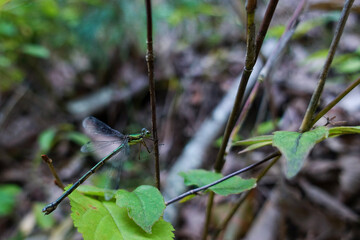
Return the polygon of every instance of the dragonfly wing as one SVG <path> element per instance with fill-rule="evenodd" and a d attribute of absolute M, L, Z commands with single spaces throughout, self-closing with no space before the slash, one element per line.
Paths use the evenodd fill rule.
<path fill-rule="evenodd" d="M 117 189 L 119 188 L 121 179 L 121 175 L 124 163 L 128 158 L 129 154 L 129 146 L 126 142 L 123 147 L 117 154 L 112 157 L 113 160 L 108 164 L 107 165 L 106 169 L 107 177 L 106 181 L 105 188 L 110 190 Z M 114 196 L 114 192 L 112 191 L 106 191 L 105 194 L 105 198 L 106 200 L 110 200 Z"/>
<path fill-rule="evenodd" d="M 100 136 L 104 136 L 112 138 L 117 138 L 124 139 L 125 137 L 123 134 L 118 131 L 113 129 L 101 121 L 94 117 L 91 116 L 84 119 L 82 124 L 87 134 L 95 140 L 99 140 L 97 138 Z"/>
<path fill-rule="evenodd" d="M 124 143 L 124 140 L 117 140 L 115 141 L 91 141 L 87 143 L 81 147 L 81 152 L 88 153 L 95 152 L 98 156 L 99 157 L 104 157 L 109 154 Z"/>

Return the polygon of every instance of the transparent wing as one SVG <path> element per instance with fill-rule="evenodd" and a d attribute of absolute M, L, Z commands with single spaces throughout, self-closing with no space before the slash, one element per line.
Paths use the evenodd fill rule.
<path fill-rule="evenodd" d="M 107 176 L 105 185 L 105 189 L 118 189 L 120 185 L 121 179 L 121 175 L 123 167 L 124 162 L 128 159 L 129 153 L 129 146 L 128 144 L 124 144 L 123 148 L 115 155 L 114 155 L 112 159 L 113 159 L 110 163 L 106 165 L 106 172 Z M 112 191 L 108 191 L 106 192 L 105 193 L 105 199 L 107 200 L 111 200 L 109 199 L 113 198 L 114 193 Z"/>
<path fill-rule="evenodd" d="M 89 116 L 83 120 L 83 126 L 86 132 L 90 137 L 93 140 L 82 146 L 81 151 L 84 152 L 95 152 L 98 158 L 102 158 L 106 156 L 123 144 L 128 140 L 124 135 L 117 131 L 111 128 L 107 125 L 94 117 Z"/>
<path fill-rule="evenodd" d="M 123 147 L 114 155 L 109 159 L 109 163 L 105 164 L 105 171 L 107 175 L 105 185 L 105 189 L 117 189 L 119 186 L 120 178 L 123 164 L 127 159 L 129 152 L 128 138 L 124 135 L 117 131 L 113 129 L 104 123 L 94 117 L 88 117 L 83 120 L 83 126 L 86 132 L 90 137 L 93 140 L 82 146 L 81 149 L 82 152 L 95 152 L 95 153 L 99 160 L 109 155 L 115 150 L 121 146 Z M 109 190 L 108 193 L 105 193 L 105 199 L 108 200 L 113 197 L 113 193 Z"/>
<path fill-rule="evenodd" d="M 103 157 L 104 157 L 109 154 L 124 143 L 124 140 L 119 140 L 115 141 L 91 141 L 82 146 L 80 150 L 85 153 L 89 153 L 93 152 L 97 153 L 98 156 Z"/>
<path fill-rule="evenodd" d="M 99 137 L 115 138 L 124 139 L 125 137 L 123 134 L 118 131 L 113 129 L 101 121 L 94 117 L 90 116 L 90 117 L 85 118 L 82 123 L 85 130 L 88 135 L 95 140 L 96 140 L 100 141 Z"/>

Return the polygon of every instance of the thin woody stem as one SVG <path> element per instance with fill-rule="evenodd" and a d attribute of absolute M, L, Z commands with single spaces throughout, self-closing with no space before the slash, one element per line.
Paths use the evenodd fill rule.
<path fill-rule="evenodd" d="M 322 117 L 331 109 L 340 101 L 352 90 L 357 86 L 360 84 L 360 78 L 358 79 L 348 87 L 341 93 L 332 101 L 323 109 L 317 114 L 313 121 L 311 125 L 313 126 L 318 120 Z"/>
<path fill-rule="evenodd" d="M 341 14 L 340 19 L 336 28 L 335 34 L 330 46 L 328 54 L 325 63 L 321 72 L 319 81 L 317 86 L 313 94 L 307 109 L 302 123 L 299 129 L 301 133 L 310 130 L 314 121 L 314 114 L 317 107 L 324 87 L 331 64 L 335 54 L 336 50 L 344 29 L 352 5 L 355 0 L 347 0 L 344 6 Z"/>
<path fill-rule="evenodd" d="M 239 113 L 241 110 L 241 103 L 243 99 L 246 87 L 256 61 L 255 36 L 255 18 L 256 0 L 249 0 L 246 2 L 247 20 L 247 42 L 246 51 L 245 66 L 243 71 L 238 89 L 235 100 L 234 105 L 225 128 L 222 142 L 215 162 L 214 169 L 216 172 L 220 172 L 225 162 L 224 156 L 225 154 L 227 145 L 233 129 L 237 120 Z M 207 204 L 206 217 L 202 234 L 202 239 L 205 240 L 206 239 L 209 226 L 211 220 L 211 216 L 214 194 L 212 191 L 209 196 Z"/>
<path fill-rule="evenodd" d="M 155 167 L 155 176 L 156 186 L 160 191 L 160 172 L 159 155 L 158 138 L 157 129 L 156 106 L 155 86 L 154 79 L 154 56 L 153 52 L 152 29 L 152 19 L 151 0 L 145 0 L 146 5 L 147 27 L 147 52 L 146 57 L 148 72 L 150 98 L 152 117 L 152 131 L 154 142 Z"/>
<path fill-rule="evenodd" d="M 199 192 L 206 190 L 211 187 L 225 181 L 226 180 L 247 171 L 251 170 L 260 165 L 276 157 L 280 157 L 280 152 L 276 151 L 257 163 L 252 164 L 246 167 L 227 175 L 220 179 L 211 183 L 195 189 L 193 189 L 180 195 L 177 197 L 165 202 L 165 205 L 169 205 L 182 199 L 190 195 L 196 194 Z"/>
<path fill-rule="evenodd" d="M 61 188 L 63 191 L 65 187 L 65 186 L 60 179 L 52 163 L 52 159 L 50 158 L 46 155 L 41 155 L 42 158 L 45 163 L 47 163 L 48 167 L 49 167 L 51 172 L 55 179 L 55 184 Z"/>

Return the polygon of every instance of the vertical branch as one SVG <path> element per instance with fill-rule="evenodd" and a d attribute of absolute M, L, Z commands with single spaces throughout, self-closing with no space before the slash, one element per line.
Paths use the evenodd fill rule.
<path fill-rule="evenodd" d="M 225 162 L 224 157 L 225 152 L 227 144 L 229 140 L 232 130 L 234 127 L 241 109 L 241 104 L 249 78 L 252 72 L 253 67 L 255 64 L 256 57 L 255 42 L 255 18 L 256 0 L 247 0 L 246 4 L 247 18 L 247 40 L 245 65 L 238 89 L 233 108 L 228 120 L 223 137 L 223 138 L 217 157 L 214 167 L 216 172 L 220 172 Z M 208 228 L 211 221 L 211 215 L 214 196 L 214 192 L 210 192 L 207 204 L 206 218 L 202 235 L 202 239 L 206 239 L 207 233 Z"/>
<path fill-rule="evenodd" d="M 355 0 L 347 0 L 345 4 L 341 14 L 340 19 L 336 28 L 335 34 L 330 46 L 330 47 L 324 66 L 321 72 L 319 81 L 317 86 L 313 94 L 307 109 L 302 123 L 299 130 L 302 132 L 308 131 L 312 126 L 315 111 L 320 99 L 327 77 L 336 50 L 342 34 L 352 5 Z"/>
<path fill-rule="evenodd" d="M 255 63 L 256 61 L 258 56 L 269 26 L 276 8 L 277 6 L 278 0 L 270 0 L 267 7 L 265 14 L 257 35 L 255 45 L 256 50 L 255 55 Z M 234 128 L 233 129 L 229 139 L 227 145 L 225 152 L 225 156 L 230 150 L 232 145 L 232 140 L 238 132 L 240 129 L 242 124 L 248 113 L 248 111 L 254 100 L 257 94 L 260 85 L 260 81 L 257 81 L 250 94 L 249 97 L 245 103 L 236 124 L 236 127 Z"/>
<path fill-rule="evenodd" d="M 255 14 L 256 0 L 248 0 L 247 3 L 247 50 L 246 55 L 245 66 L 243 72 L 234 104 L 233 108 L 228 120 L 225 130 L 222 143 L 216 160 L 214 168 L 216 172 L 220 172 L 223 166 L 224 162 L 224 157 L 226 146 L 241 109 L 241 104 L 244 94 L 248 80 L 252 72 L 253 67 L 255 64 L 255 53 L 256 55 L 255 46 L 255 24 L 254 20 Z"/>
<path fill-rule="evenodd" d="M 156 112 L 156 99 L 155 94 L 154 71 L 154 56 L 153 52 L 152 29 L 152 17 L 151 0 L 145 0 L 146 7 L 147 27 L 147 50 L 146 59 L 148 71 L 149 86 L 150 96 L 150 100 L 152 116 L 152 130 L 154 142 L 155 167 L 156 186 L 160 191 L 160 171 L 159 160 L 158 137 L 157 133 Z"/>
<path fill-rule="evenodd" d="M 269 4 L 268 5 L 262 22 L 257 35 L 256 42 L 255 46 L 256 46 L 256 60 L 260 52 L 260 50 L 269 27 L 271 21 L 279 0 L 270 0 Z"/>

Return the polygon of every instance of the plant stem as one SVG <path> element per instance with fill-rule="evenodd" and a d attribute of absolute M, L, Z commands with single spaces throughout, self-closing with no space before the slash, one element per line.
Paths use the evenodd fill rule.
<path fill-rule="evenodd" d="M 156 186 L 160 191 L 160 170 L 159 157 L 158 138 L 157 129 L 156 106 L 156 97 L 155 93 L 154 72 L 154 56 L 153 52 L 152 29 L 152 19 L 151 0 L 145 0 L 146 5 L 147 27 L 147 52 L 146 57 L 148 72 L 150 98 L 152 117 L 152 131 L 154 143 L 155 167 L 155 176 Z"/>
<path fill-rule="evenodd" d="M 210 192 L 209 195 L 206 210 L 205 222 L 203 231 L 202 236 L 202 240 L 206 240 L 209 227 L 209 224 L 211 220 L 212 208 L 214 200 L 215 194 L 214 192 Z"/>
<path fill-rule="evenodd" d="M 228 120 L 225 130 L 222 143 L 216 160 L 214 168 L 216 172 L 220 172 L 223 166 L 224 162 L 224 155 L 227 144 L 232 130 L 234 126 L 240 111 L 241 107 L 241 103 L 243 98 L 247 83 L 252 71 L 252 69 L 255 63 L 255 44 L 254 46 L 255 38 L 255 29 L 254 18 L 255 6 L 253 2 L 257 2 L 253 0 L 247 3 L 247 9 L 249 9 L 249 5 L 254 7 L 248 11 L 247 34 L 247 49 L 245 65 L 244 69 L 238 89 L 236 97 L 233 108 Z"/>
<path fill-rule="evenodd" d="M 326 59 L 324 66 L 321 72 L 319 81 L 317 86 L 313 94 L 307 109 L 302 123 L 299 129 L 301 133 L 310 130 L 312 126 L 315 111 L 320 99 L 327 77 L 333 58 L 345 26 L 346 21 L 347 21 L 350 10 L 354 0 L 347 0 L 344 6 L 341 14 L 340 19 L 336 28 L 335 34 L 330 46 L 329 52 Z"/>
<path fill-rule="evenodd" d="M 357 86 L 360 84 L 360 78 L 353 83 L 349 86 L 332 101 L 316 115 L 311 125 L 312 126 L 322 117 L 331 109 L 340 101 L 352 90 Z"/>
<path fill-rule="evenodd" d="M 50 158 L 46 155 L 41 155 L 42 158 L 45 163 L 47 163 L 48 166 L 55 179 L 55 184 L 63 190 L 64 190 L 65 186 L 60 179 L 52 163 L 52 159 Z"/>
<path fill-rule="evenodd" d="M 216 172 L 220 172 L 225 162 L 224 157 L 226 147 L 235 124 L 241 109 L 241 104 L 249 78 L 252 72 L 252 69 L 255 63 L 255 25 L 254 20 L 255 12 L 256 0 L 249 0 L 247 3 L 247 50 L 246 55 L 245 66 L 243 71 L 238 89 L 233 108 L 228 120 L 223 138 L 217 157 L 214 167 Z M 211 219 L 211 214 L 212 208 L 208 207 L 213 205 L 213 193 L 210 193 L 207 204 L 206 219 L 204 226 L 202 235 L 202 239 L 206 239 L 207 232 Z"/>
<path fill-rule="evenodd" d="M 165 205 L 169 205 L 182 199 L 190 195 L 197 194 L 198 192 L 206 190 L 211 187 L 242 173 L 251 170 L 260 165 L 276 157 L 280 156 L 280 152 L 279 151 L 275 151 L 275 152 L 271 154 L 262 160 L 256 163 L 250 165 L 232 173 L 227 175 L 222 178 L 211 183 L 195 189 L 193 189 L 180 195 L 177 197 L 165 202 Z"/>
<path fill-rule="evenodd" d="M 227 146 L 225 151 L 225 155 L 230 151 L 232 143 L 232 139 L 233 139 L 240 129 L 244 120 L 247 116 L 251 106 L 254 101 L 258 91 L 260 85 L 260 81 L 256 81 L 256 82 L 250 94 L 243 107 L 239 117 L 238 118 L 236 125 L 232 130 L 231 134 L 227 143 Z M 258 56 L 269 26 L 278 2 L 278 0 L 271 0 L 268 5 L 261 25 L 258 33 L 256 38 L 255 49 L 256 47 L 255 54 L 255 63 L 256 61 Z"/>
<path fill-rule="evenodd" d="M 268 4 L 265 14 L 257 35 L 256 42 L 255 47 L 256 45 L 256 49 L 255 62 L 260 52 L 261 46 L 262 48 L 263 41 L 266 35 L 269 26 L 276 8 L 279 0 L 270 0 L 270 1 Z"/>
<path fill-rule="evenodd" d="M 225 218 L 221 225 L 219 229 L 216 233 L 216 237 L 221 231 L 225 231 L 230 221 L 244 201 L 250 194 L 253 190 L 249 190 L 241 196 L 237 203 L 233 207 L 230 211 L 229 215 Z M 257 183 L 262 179 L 269 170 L 278 160 L 281 156 L 280 152 L 279 154 L 274 157 L 272 162 L 261 172 L 257 178 Z"/>

